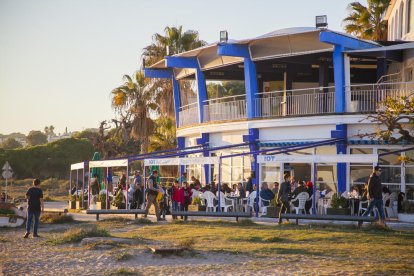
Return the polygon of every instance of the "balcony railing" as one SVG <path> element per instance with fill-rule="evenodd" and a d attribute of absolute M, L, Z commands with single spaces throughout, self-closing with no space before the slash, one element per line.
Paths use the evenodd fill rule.
<path fill-rule="evenodd" d="M 261 118 L 306 115 L 329 113 L 333 113 L 335 109 L 335 102 L 334 87 L 319 87 L 317 88 L 312 88 L 282 91 L 276 91 L 259 93 L 257 98 L 255 100 L 255 117 Z"/>
<path fill-rule="evenodd" d="M 206 122 L 228 120 L 234 120 L 246 118 L 246 104 L 245 95 L 240 95 L 236 96 L 232 96 L 215 99 L 208 100 L 204 102 L 203 113 L 204 111 L 204 121 Z"/>
<path fill-rule="evenodd" d="M 346 88 L 347 112 L 375 112 L 378 108 L 380 102 L 385 100 L 388 98 L 392 98 L 396 99 L 403 96 L 411 96 L 414 92 L 414 82 L 398 82 L 396 83 L 382 83 L 374 84 L 352 85 Z"/>
<path fill-rule="evenodd" d="M 198 105 L 197 103 L 193 103 L 188 105 L 180 107 L 179 116 L 179 127 L 194 125 L 199 123 Z"/>

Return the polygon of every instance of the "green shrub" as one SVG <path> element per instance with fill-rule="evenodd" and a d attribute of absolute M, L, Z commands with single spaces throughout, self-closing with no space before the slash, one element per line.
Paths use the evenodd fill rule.
<path fill-rule="evenodd" d="M 65 223 L 70 223 L 74 221 L 73 217 L 70 215 L 63 215 L 48 213 L 44 213 L 46 214 L 42 214 L 40 220 L 43 223 L 56 224 Z"/>

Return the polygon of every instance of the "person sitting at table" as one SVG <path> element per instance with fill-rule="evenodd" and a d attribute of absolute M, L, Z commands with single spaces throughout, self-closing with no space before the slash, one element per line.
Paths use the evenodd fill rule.
<path fill-rule="evenodd" d="M 279 190 L 279 182 L 274 182 L 274 184 L 273 182 L 274 186 L 272 190 L 272 191 L 276 196 Z"/>
<path fill-rule="evenodd" d="M 302 180 L 301 179 L 298 183 L 298 185 L 294 190 L 292 194 L 292 200 L 296 198 L 300 193 L 304 192 L 308 193 L 308 192 L 305 186 L 305 182 Z M 298 207 L 299 203 L 299 201 L 297 200 L 293 202 L 293 205 L 296 207 Z"/>
<path fill-rule="evenodd" d="M 198 179 L 193 176 L 191 176 L 191 179 L 192 183 L 191 183 L 195 188 L 196 185 L 200 185 L 201 187 L 201 184 L 199 180 L 200 179 Z"/>
<path fill-rule="evenodd" d="M 264 198 L 263 204 L 264 206 L 268 206 L 270 205 L 270 201 L 275 197 L 274 193 L 269 189 L 267 184 L 265 181 L 262 185 L 260 192 L 260 196 L 263 200 Z"/>
<path fill-rule="evenodd" d="M 226 195 L 231 193 L 231 189 L 229 188 L 228 184 L 224 183 L 225 184 L 221 185 L 221 191 Z"/>
<path fill-rule="evenodd" d="M 240 197 L 241 198 L 245 198 L 246 196 L 246 192 L 242 184 L 243 183 L 238 183 L 237 186 L 236 191 L 236 195 Z"/>
<path fill-rule="evenodd" d="M 311 181 L 307 181 L 305 187 L 310 199 L 313 195 L 313 183 Z M 306 214 L 310 214 L 310 210 L 312 207 L 312 200 L 308 200 L 307 202 L 306 200 L 305 206 Z"/>

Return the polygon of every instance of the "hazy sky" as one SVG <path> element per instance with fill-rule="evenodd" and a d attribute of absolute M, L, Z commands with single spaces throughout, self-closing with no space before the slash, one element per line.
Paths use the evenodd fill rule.
<path fill-rule="evenodd" d="M 142 48 L 151 43 L 152 34 L 163 31 L 166 25 L 183 25 L 184 29 L 193 29 L 199 31 L 201 39 L 211 42 L 218 40 L 220 30 L 228 30 L 230 39 L 238 39 L 258 36 L 271 31 L 286 27 L 313 26 L 315 15 L 328 14 L 329 29 L 342 30 L 341 21 L 347 14 L 346 6 L 353 1 L 337 0 L 252 0 L 248 1 L 236 0 L 211 0 L 205 1 L 183 0 L 168 1 L 154 0 L 148 1 L 128 0 L 0 0 L 0 133 L 22 132 L 27 134 L 31 130 L 42 130 L 47 125 L 54 125 L 57 132 L 63 132 L 66 126 L 71 131 L 94 127 L 98 127 L 100 121 L 114 117 L 110 104 L 110 91 L 121 83 L 123 74 L 132 74 L 139 66 Z"/>

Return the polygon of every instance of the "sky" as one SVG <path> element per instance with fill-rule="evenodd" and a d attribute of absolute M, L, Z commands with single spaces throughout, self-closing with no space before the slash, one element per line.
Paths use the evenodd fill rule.
<path fill-rule="evenodd" d="M 225 0 L 211 0 L 205 1 L 183 0 L 168 1 L 156 0 L 147 1 L 133 0 L 0 0 L 0 134 L 19 132 L 26 134 L 31 130 L 43 130 L 45 126 L 54 125 L 56 134 L 64 132 L 66 127 L 71 131 L 79 131 L 89 128 L 97 128 L 101 121 L 114 118 L 115 114 L 111 107 L 110 93 L 112 89 L 122 84 L 122 75 L 134 73 L 140 66 L 142 49 L 151 43 L 153 33 L 162 33 L 165 27 L 183 25 L 184 30 L 191 29 L 199 31 L 200 38 L 210 43 L 218 40 L 220 30 L 228 30 L 230 40 L 254 37 L 282 28 L 293 27 L 314 26 L 315 15 L 327 15 L 330 29 L 342 31 L 341 21 L 347 14 L 347 5 L 354 1 L 336 0 Z M 366 0 L 359 2 L 366 4 Z"/>

